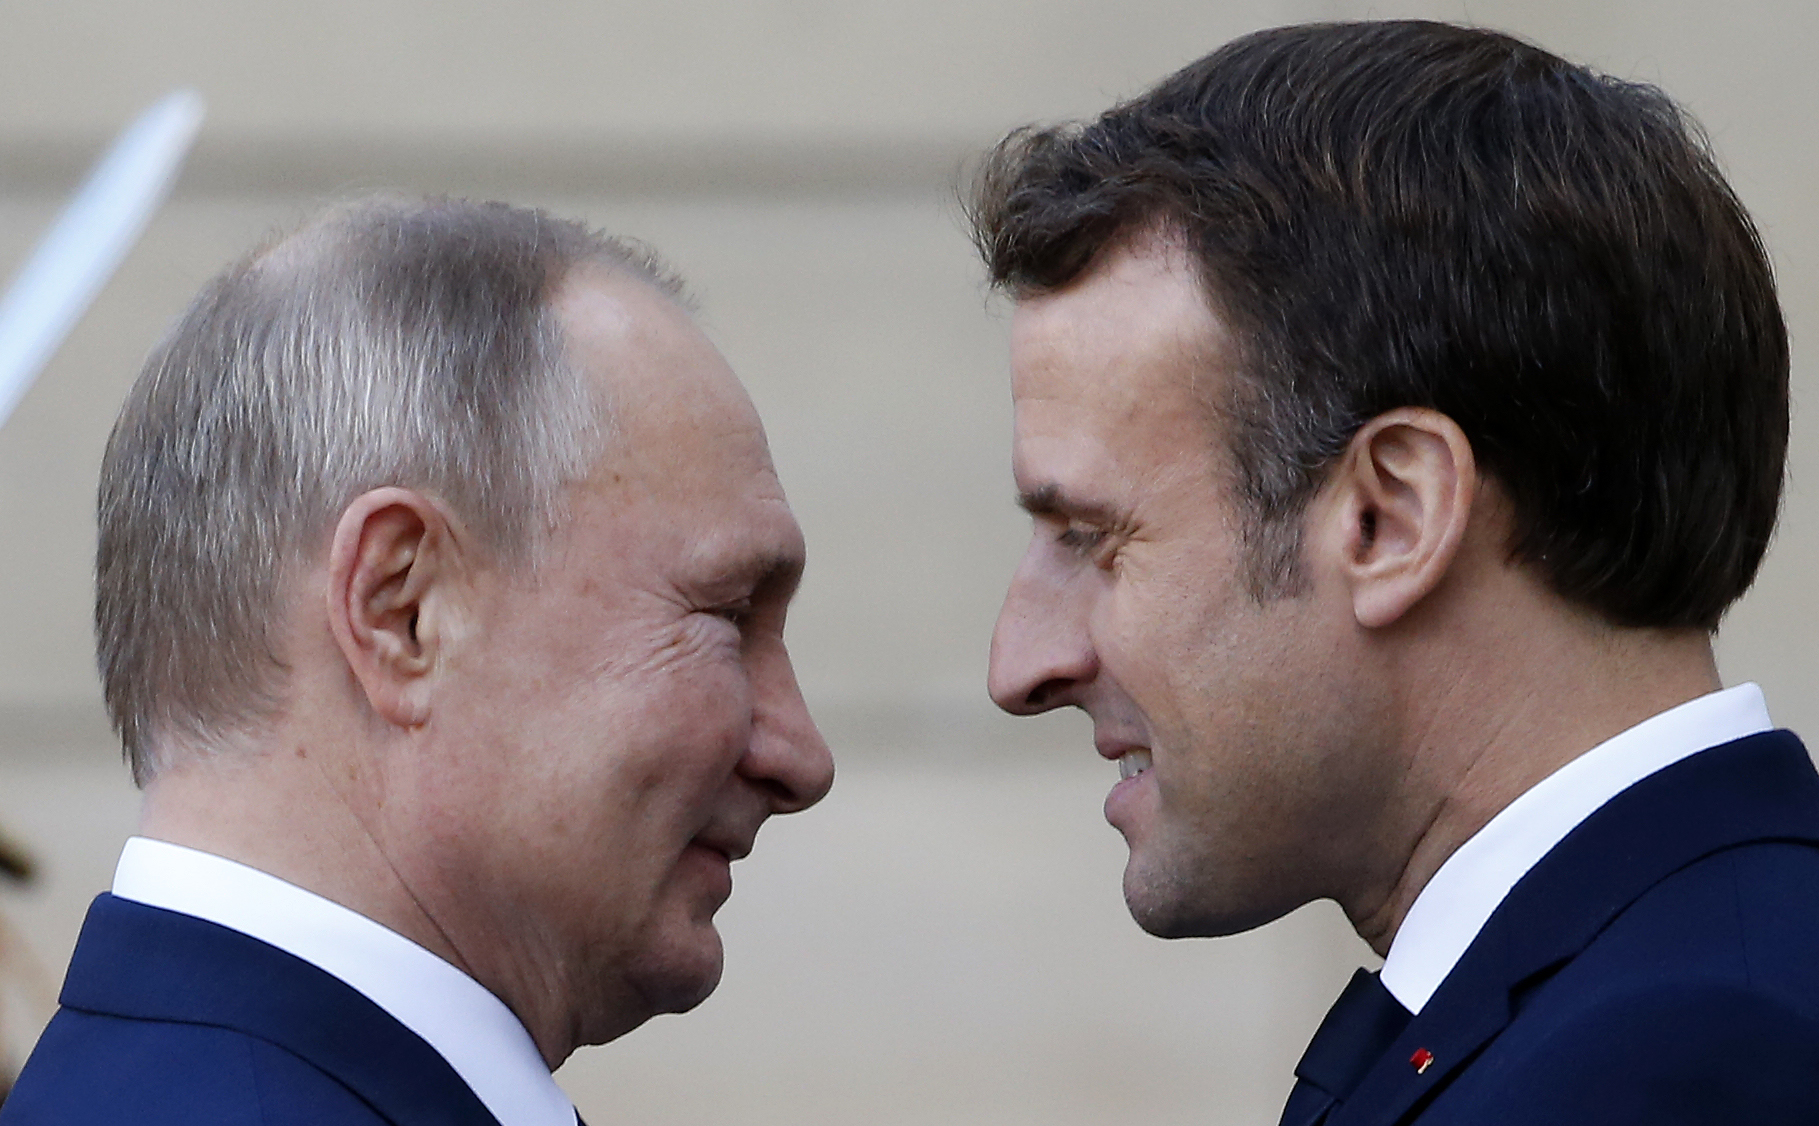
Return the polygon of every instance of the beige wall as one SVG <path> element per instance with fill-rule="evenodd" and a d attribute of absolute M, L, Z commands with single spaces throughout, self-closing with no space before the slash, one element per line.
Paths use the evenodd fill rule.
<path fill-rule="evenodd" d="M 1782 723 L 1819 734 L 1819 665 L 1807 640 L 1819 616 L 1819 432 L 1807 343 L 1819 330 L 1819 152 L 1807 130 L 1819 106 L 1819 74 L 1804 53 L 1819 34 L 1819 9 L 1800 0 L 1716 5 L 1688 2 L 1293 3 L 774 0 L 750 3 L 406 2 L 37 3 L 0 6 L 0 276 L 21 259 L 101 143 L 140 107 L 174 85 L 199 86 L 212 106 L 204 138 L 176 196 L 0 437 L 0 820 L 39 847 L 46 885 L 0 903 L 57 966 L 132 819 L 133 799 L 100 720 L 89 654 L 90 507 L 100 444 L 141 353 L 203 278 L 225 259 L 324 196 L 381 185 L 493 195 L 545 205 L 657 243 L 701 292 L 707 328 L 754 390 L 811 547 L 811 569 L 791 630 L 805 687 L 842 759 L 842 780 L 826 806 L 769 830 L 723 917 L 730 952 L 725 986 L 702 1010 L 580 1055 L 562 1074 L 593 1121 L 1108 1123 L 1272 1122 L 1300 1045 L 1362 950 L 1327 904 L 1240 939 L 1167 944 L 1140 936 L 1117 901 L 1122 849 L 1096 808 L 1111 778 L 1076 721 L 997 718 L 980 689 L 990 619 L 1025 530 L 1009 501 L 1003 315 L 983 294 L 949 191 L 959 161 L 1022 120 L 1090 113 L 1237 33 L 1302 18 L 1419 14 L 1504 26 L 1615 73 L 1660 82 L 1702 118 L 1776 257 L 1795 340 L 1796 440 L 1784 528 L 1760 582 L 1720 635 L 1726 678 L 1761 680 Z"/>

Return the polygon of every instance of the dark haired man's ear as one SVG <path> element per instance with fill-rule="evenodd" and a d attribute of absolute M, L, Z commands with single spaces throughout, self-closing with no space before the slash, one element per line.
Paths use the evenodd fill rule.
<path fill-rule="evenodd" d="M 1453 565 L 1464 542 L 1476 494 L 1477 472 L 1471 445 L 1457 424 L 1445 414 L 1423 408 L 1400 408 L 1372 418 L 1353 437 L 1327 485 L 1329 532 L 1337 542 L 1339 569 L 1350 592 L 1355 618 L 1362 627 L 1379 628 L 1394 624 L 1439 585 Z"/>
<path fill-rule="evenodd" d="M 350 670 L 374 711 L 387 722 L 406 728 L 428 720 L 432 677 L 446 632 L 444 619 L 451 610 L 449 589 L 456 573 L 456 544 L 450 522 L 441 509 L 422 494 L 390 486 L 361 495 L 344 510 L 333 535 L 328 568 L 328 607 L 331 630 Z"/>

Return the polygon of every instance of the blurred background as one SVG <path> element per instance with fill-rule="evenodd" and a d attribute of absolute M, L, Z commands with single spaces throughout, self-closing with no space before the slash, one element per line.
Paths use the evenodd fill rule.
<path fill-rule="evenodd" d="M 700 294 L 705 326 L 753 391 L 812 553 L 790 636 L 804 686 L 841 763 L 834 795 L 812 813 L 772 824 L 720 917 L 729 952 L 724 985 L 702 1008 L 577 1055 L 559 1074 L 587 1118 L 599 1122 L 1107 1124 L 1274 1123 L 1302 1045 L 1351 970 L 1371 957 L 1329 903 L 1237 939 L 1165 943 L 1141 935 L 1119 900 L 1123 847 L 1098 810 L 1116 772 L 1093 755 L 1087 726 L 1067 716 L 1015 721 L 994 714 L 982 690 L 989 625 L 1027 529 L 1010 500 L 1004 308 L 985 294 L 958 215 L 955 188 L 962 162 L 1018 123 L 1092 114 L 1239 33 L 1309 19 L 1421 15 L 1507 28 L 1612 74 L 1659 83 L 1701 118 L 1776 259 L 1795 342 L 1795 442 L 1781 535 L 1754 593 L 1727 620 L 1719 645 L 1726 680 L 1762 682 L 1778 722 L 1819 737 L 1819 423 L 1808 343 L 1819 330 L 1818 9 L 1806 0 L 1479 0 L 1475 4 L 1274 0 L 745 0 L 519 0 L 379 0 L 41 1 L 0 5 L 0 278 L 16 267 L 114 132 L 154 98 L 179 85 L 201 90 L 211 114 L 172 199 L 0 436 L 0 825 L 39 859 L 36 885 L 0 893 L 0 963 L 16 968 L 0 1012 L 17 1050 L 44 1020 L 88 898 L 105 887 L 137 803 L 102 714 L 90 657 L 91 508 L 99 450 L 140 357 L 204 279 L 229 258 L 323 200 L 381 186 L 499 198 L 547 207 L 656 244 Z"/>

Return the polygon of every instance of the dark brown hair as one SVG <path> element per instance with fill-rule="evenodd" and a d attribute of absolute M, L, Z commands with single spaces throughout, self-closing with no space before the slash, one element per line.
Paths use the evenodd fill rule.
<path fill-rule="evenodd" d="M 1234 422 L 1228 438 L 1252 526 L 1253 585 L 1260 597 L 1296 588 L 1299 514 L 1361 423 L 1396 406 L 1427 406 L 1455 419 L 1514 508 L 1511 556 L 1535 566 L 1558 593 L 1627 626 L 1711 628 L 1751 581 L 1770 540 L 1779 503 L 1788 426 L 1788 346 L 1770 267 L 1753 224 L 1721 175 L 1699 130 L 1660 90 L 1600 75 L 1501 33 L 1419 21 L 1307 25 L 1268 30 L 1232 42 L 1088 124 L 1019 130 L 984 162 L 970 207 L 977 241 L 994 283 L 1021 297 L 1069 286 L 1108 248 L 1145 229 L 1167 229 L 1191 248 L 1211 303 L 1241 339 L 1244 370 L 1230 401 L 1214 405 Z"/>

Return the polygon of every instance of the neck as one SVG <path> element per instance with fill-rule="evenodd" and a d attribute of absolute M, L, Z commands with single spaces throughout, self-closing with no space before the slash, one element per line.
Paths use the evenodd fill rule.
<path fill-rule="evenodd" d="M 417 847 L 422 824 L 407 811 L 413 804 L 392 780 L 378 775 L 372 764 L 388 761 L 384 749 L 362 745 L 363 731 L 294 725 L 290 732 L 268 734 L 257 746 L 225 750 L 176 748 L 165 767 L 146 786 L 138 832 L 144 836 L 190 847 L 251 866 L 340 904 L 408 938 L 469 975 L 504 1001 L 525 1027 L 553 1071 L 577 1044 L 567 1001 L 571 990 L 535 971 L 556 962 L 524 946 L 538 942 L 540 931 L 527 920 L 489 930 L 462 909 L 464 889 L 438 877 L 435 862 Z"/>
<path fill-rule="evenodd" d="M 144 836 L 187 846 L 251 866 L 341 904 L 409 938 L 469 973 L 458 951 L 414 897 L 382 846 L 371 819 L 368 780 L 339 767 L 348 760 L 339 755 L 328 761 L 301 742 L 269 738 L 261 747 L 226 750 L 179 750 L 146 787 L 138 831 Z"/>
<path fill-rule="evenodd" d="M 1442 864 L 1511 802 L 1566 764 L 1633 725 L 1721 687 L 1709 641 L 1704 631 L 1621 630 L 1572 614 L 1547 623 L 1528 622 L 1522 631 L 1436 654 L 1421 672 L 1421 682 L 1437 686 L 1408 724 L 1409 787 L 1395 816 L 1397 847 L 1371 890 L 1341 902 L 1359 935 L 1380 955 L 1385 955 L 1411 905 Z"/>

